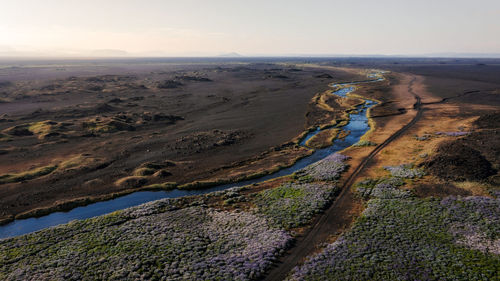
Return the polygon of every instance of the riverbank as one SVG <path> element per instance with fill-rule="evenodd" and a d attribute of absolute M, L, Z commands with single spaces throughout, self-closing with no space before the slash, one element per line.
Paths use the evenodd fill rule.
<path fill-rule="evenodd" d="M 0 240 L 0 277 L 4 280 L 46 278 L 71 280 L 84 279 L 149 279 L 167 277 L 174 280 L 188 279 L 192 280 L 205 279 L 255 279 L 263 276 L 266 270 L 284 251 L 292 243 L 295 231 L 304 226 L 334 198 L 337 193 L 336 181 L 347 166 L 344 162 L 346 158 L 338 154 L 334 154 L 301 172 L 296 179 L 280 180 L 224 190 L 204 195 L 159 200 L 94 218 L 70 223 L 23 236 Z M 43 265 L 46 260 L 57 260 L 61 262 Z M 322 175 L 327 169 L 328 177 Z"/>
<path fill-rule="evenodd" d="M 361 136 L 369 130 L 367 118 L 367 110 L 376 103 L 372 101 L 368 101 L 355 107 L 349 109 L 350 115 L 349 122 L 345 124 L 338 124 L 339 128 L 349 133 L 342 139 L 338 139 L 337 144 L 332 143 L 331 147 L 316 150 L 308 157 L 302 159 L 294 162 L 293 166 L 284 169 L 280 169 L 276 172 L 262 177 L 255 176 L 244 181 L 224 184 L 224 181 L 209 181 L 201 183 L 197 182 L 183 188 L 170 191 L 155 192 L 157 194 L 148 193 L 146 199 L 141 196 L 144 191 L 130 194 L 117 199 L 112 199 L 108 201 L 100 202 L 98 211 L 92 210 L 96 203 L 88 205 L 89 201 L 77 201 L 76 203 L 87 203 L 87 206 L 78 208 L 66 214 L 62 213 L 58 213 L 37 219 L 27 220 L 15 220 L 0 228 L 5 233 L 16 233 L 20 234 L 51 226 L 61 223 L 67 222 L 73 219 L 83 219 L 117 210 L 121 208 L 133 206 L 153 200 L 197 194 L 201 194 L 225 189 L 239 185 L 246 185 L 290 174 L 307 166 L 337 151 L 347 148 L 360 140 Z M 332 96 L 338 96 L 345 99 L 347 93 L 356 89 L 351 87 L 348 88 L 342 87 L 335 90 Z M 312 131 L 305 135 L 303 141 L 297 140 L 301 143 L 322 131 L 321 130 Z M 205 188 L 216 184 L 220 184 L 210 188 Z M 204 187 L 203 190 L 194 189 Z M 69 203 L 67 207 L 73 207 Z M 43 214 L 43 210 L 37 214 Z M 59 218 L 55 221 L 53 217 Z"/>
<path fill-rule="evenodd" d="M 8 95 L 10 102 L 0 104 L 0 219 L 11 217 L 36 209 L 51 207 L 55 204 L 109 195 L 164 182 L 175 182 L 181 185 L 196 181 L 206 181 L 218 172 L 217 178 L 223 178 L 233 167 L 253 173 L 273 169 L 273 165 L 286 164 L 292 162 L 273 150 L 283 150 L 282 146 L 305 130 L 304 116 L 307 112 L 307 104 L 315 93 L 327 90 L 329 82 L 354 80 L 358 76 L 340 70 L 259 64 L 248 62 L 241 64 L 141 64 L 140 60 L 135 63 L 95 67 L 76 63 L 60 71 L 46 66 L 41 74 L 38 68 L 23 67 L 23 73 L 1 69 L 2 80 L 7 78 L 11 83 L 2 84 L 1 96 Z M 256 158 L 260 156 L 260 167 L 244 167 Z M 326 73 L 333 78 L 316 78 Z M 266 162 L 263 155 L 276 158 Z"/>

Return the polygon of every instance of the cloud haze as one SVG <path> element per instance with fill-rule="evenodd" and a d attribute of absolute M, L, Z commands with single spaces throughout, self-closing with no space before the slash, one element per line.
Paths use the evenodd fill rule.
<path fill-rule="evenodd" d="M 486 0 L 471 1 L 455 0 L 431 1 L 427 0 L 413 1 L 382 0 L 378 1 L 313 1 L 282 0 L 268 1 L 238 1 L 222 0 L 204 1 L 186 0 L 182 1 L 138 0 L 81 1 L 69 0 L 7 0 L 0 11 L 0 54 L 71 56 L 99 54 L 101 50 L 109 50 L 108 55 L 125 56 L 152 56 L 215 55 L 223 53 L 236 52 L 247 55 L 327 54 L 419 54 L 447 52 L 472 53 L 500 53 L 500 1 Z"/>

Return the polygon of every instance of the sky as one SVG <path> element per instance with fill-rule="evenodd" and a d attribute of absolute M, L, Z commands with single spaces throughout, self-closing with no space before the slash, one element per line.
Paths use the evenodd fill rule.
<path fill-rule="evenodd" d="M 234 52 L 247 56 L 292 55 L 413 55 L 445 53 L 466 53 L 485 54 L 500 53 L 500 0 L 494 0 L 380 0 L 376 1 L 370 0 L 255 0 L 249 1 L 227 0 L 22 0 L 0 0 L 0 56 L 46 55 L 51 56 L 214 56 Z"/>

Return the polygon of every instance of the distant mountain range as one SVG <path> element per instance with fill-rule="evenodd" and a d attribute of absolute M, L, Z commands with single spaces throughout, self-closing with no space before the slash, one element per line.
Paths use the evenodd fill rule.
<path fill-rule="evenodd" d="M 112 58 L 117 57 L 121 58 L 130 57 L 217 57 L 224 58 L 279 57 L 298 57 L 321 58 L 347 58 L 351 57 L 366 58 L 413 58 L 417 57 L 438 58 L 500 58 L 500 53 L 477 53 L 455 52 L 444 52 L 420 54 L 394 54 L 390 55 L 384 54 L 326 54 L 289 53 L 285 54 L 250 54 L 244 56 L 236 52 L 230 52 L 217 55 L 212 55 L 201 52 L 181 54 L 173 54 L 161 51 L 156 51 L 136 53 L 118 49 L 75 50 L 41 50 L 25 48 L 16 48 L 9 46 L 0 45 L 0 57 L 8 58 L 6 57 L 31 58 L 40 57 L 53 58 L 60 57 L 62 58 L 71 57 L 75 58 L 80 57 Z"/>
<path fill-rule="evenodd" d="M 229 52 L 231 53 L 226 53 L 218 55 L 218 57 L 244 57 L 240 54 L 235 52 Z"/>
<path fill-rule="evenodd" d="M 351 57 L 356 58 L 500 58 L 500 53 L 463 53 L 443 52 L 441 53 L 413 54 L 305 54 L 301 53 L 293 54 L 288 54 L 256 55 L 251 55 L 248 57 L 299 57 L 322 58 L 347 58 Z"/>
<path fill-rule="evenodd" d="M 129 57 L 134 55 L 123 50 L 111 49 L 83 50 L 81 51 L 59 50 L 51 51 L 41 50 L 19 49 L 9 48 L 5 46 L 0 46 L 0 57 Z"/>
<path fill-rule="evenodd" d="M 442 53 L 435 53 L 425 54 L 422 56 L 429 57 L 437 57 L 456 58 L 500 58 L 500 53 L 460 53 L 448 52 L 444 52 Z"/>

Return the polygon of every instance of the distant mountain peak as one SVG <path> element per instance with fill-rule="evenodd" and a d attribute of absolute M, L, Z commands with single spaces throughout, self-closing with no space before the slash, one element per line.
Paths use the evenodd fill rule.
<path fill-rule="evenodd" d="M 240 54 L 235 52 L 232 52 L 228 53 L 221 54 L 217 57 L 244 57 Z"/>

